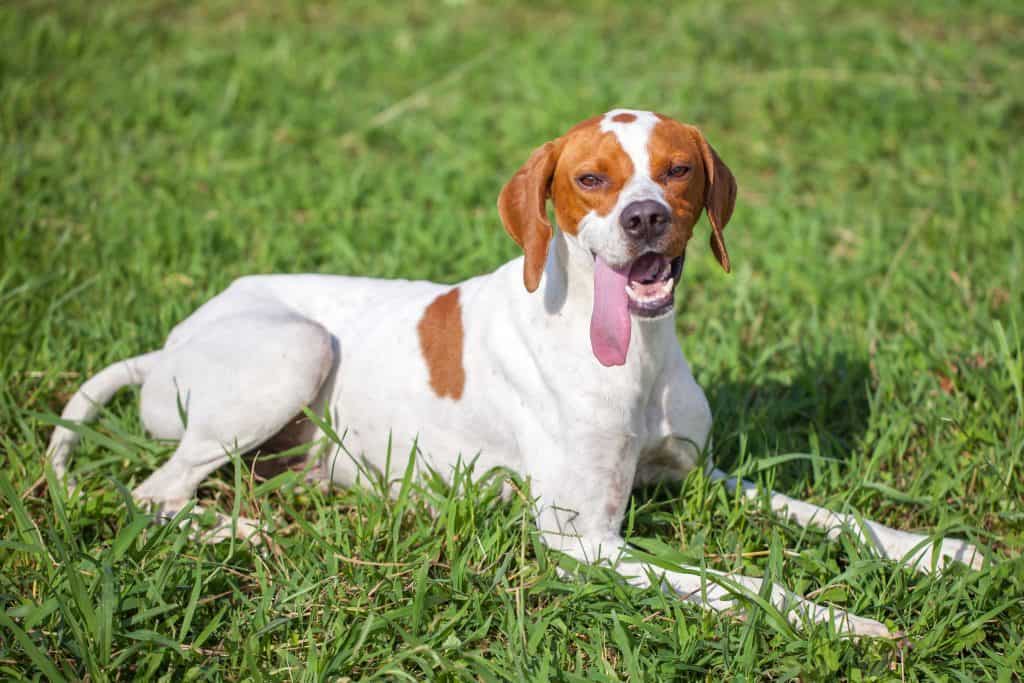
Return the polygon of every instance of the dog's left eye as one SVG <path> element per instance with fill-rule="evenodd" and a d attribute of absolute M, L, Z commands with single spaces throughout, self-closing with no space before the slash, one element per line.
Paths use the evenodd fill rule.
<path fill-rule="evenodd" d="M 578 176 L 577 183 L 584 188 L 589 189 L 593 189 L 603 184 L 604 180 L 601 176 L 592 173 L 589 173 Z"/>
<path fill-rule="evenodd" d="M 670 167 L 667 173 L 668 177 L 673 178 L 681 178 L 685 176 L 691 171 L 691 167 L 687 165 L 678 164 L 680 165 L 674 165 Z"/>

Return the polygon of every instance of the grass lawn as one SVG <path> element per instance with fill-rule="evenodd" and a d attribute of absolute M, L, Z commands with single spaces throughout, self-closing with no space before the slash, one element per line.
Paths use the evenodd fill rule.
<path fill-rule="evenodd" d="M 834 2 L 609 4 L 490 6 L 471 0 L 402 3 L 40 2 L 0 5 L 0 678 L 304 680 L 335 679 L 802 680 L 1019 681 L 1024 665 L 1024 379 L 1024 5 L 1012 2 Z M 967 537 L 986 549 L 988 568 L 927 577 L 875 559 L 858 543 L 799 528 L 701 478 L 634 495 L 625 533 L 674 560 L 777 577 L 793 589 L 905 630 L 913 646 L 843 640 L 824 626 L 793 631 L 756 606 L 744 617 L 706 613 L 671 596 L 621 587 L 605 570 L 589 570 L 586 582 L 558 578 L 559 558 L 540 547 L 525 503 L 498 499 L 502 475 L 449 488 L 430 481 L 407 487 L 396 501 L 366 489 L 327 496 L 298 489 L 296 475 L 255 482 L 241 466 L 225 468 L 201 490 L 204 506 L 273 520 L 278 546 L 260 554 L 238 544 L 199 547 L 175 526 L 151 527 L 127 495 L 172 449 L 144 435 L 131 389 L 112 402 L 71 460 L 81 488 L 70 499 L 42 481 L 45 442 L 56 414 L 84 378 L 116 360 L 159 347 L 172 325 L 240 274 L 307 271 L 456 281 L 494 268 L 518 252 L 499 224 L 496 193 L 533 148 L 584 118 L 619 105 L 655 109 L 700 126 L 739 179 L 739 201 L 726 235 L 735 273 L 723 276 L 709 251 L 703 218 L 687 262 L 677 319 L 680 342 L 712 404 L 717 461 L 800 498 L 858 512 L 895 527 Z"/>

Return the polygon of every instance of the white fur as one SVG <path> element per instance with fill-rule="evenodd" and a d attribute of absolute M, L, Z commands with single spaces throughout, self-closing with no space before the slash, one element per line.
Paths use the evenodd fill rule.
<path fill-rule="evenodd" d="M 605 114 L 600 125 L 601 131 L 613 133 L 633 164 L 634 172 L 621 191 L 619 205 L 624 206 L 630 202 L 651 199 L 660 201 L 666 205 L 662 188 L 650 176 L 650 158 L 648 147 L 653 131 L 660 119 L 652 112 L 623 109 L 615 109 Z M 614 117 L 620 114 L 628 114 L 636 117 L 632 122 L 614 122 Z"/>
<path fill-rule="evenodd" d="M 416 328 L 428 304 L 451 287 L 432 283 L 315 275 L 272 275 L 241 278 L 174 328 L 162 350 L 115 364 L 83 385 L 62 414 L 66 421 L 84 421 L 123 384 L 142 383 L 142 423 L 156 436 L 181 440 L 173 456 L 136 489 L 136 496 L 172 511 L 192 497 L 203 478 L 229 460 L 229 452 L 253 449 L 280 430 L 306 405 L 329 416 L 344 445 L 329 444 L 318 469 L 339 485 L 358 485 L 363 468 L 386 469 L 390 441 L 390 477 L 400 478 L 415 443 L 420 464 L 448 475 L 460 460 L 476 459 L 476 472 L 504 466 L 531 480 L 539 527 L 549 545 L 584 561 L 608 560 L 633 583 L 644 586 L 654 574 L 682 596 L 716 610 L 732 606 L 735 590 L 759 591 L 760 580 L 689 569 L 669 573 L 629 559 L 620 529 L 633 485 L 683 478 L 699 461 L 712 427 L 709 406 L 679 347 L 672 318 L 632 321 L 632 340 L 624 366 L 602 367 L 592 353 L 587 331 L 593 306 L 593 248 L 612 263 L 618 241 L 606 218 L 591 218 L 578 239 L 556 231 L 538 292 L 530 294 L 522 287 L 522 258 L 459 284 L 464 340 L 465 387 L 460 400 L 437 396 L 430 386 Z M 934 557 L 926 536 L 907 534 L 871 523 L 866 534 L 852 519 L 772 492 L 772 509 L 786 509 L 801 524 L 815 523 L 832 531 L 849 528 L 887 558 L 904 559 L 924 571 L 950 557 L 980 566 L 980 556 L 970 543 L 945 539 Z M 793 620 L 831 621 L 841 630 L 860 635 L 891 636 L 883 624 L 812 604 L 775 585 L 770 600 Z M 651 191 L 643 160 L 653 116 L 640 111 L 634 124 L 610 123 L 611 111 L 604 124 L 618 136 L 638 170 L 628 185 L 631 199 Z M 77 433 L 58 426 L 48 449 L 54 470 L 60 475 Z M 729 479 L 728 486 L 750 492 L 754 485 Z M 707 458 L 708 473 L 727 479 Z M 179 405 L 187 412 L 187 428 L 179 416 Z"/>

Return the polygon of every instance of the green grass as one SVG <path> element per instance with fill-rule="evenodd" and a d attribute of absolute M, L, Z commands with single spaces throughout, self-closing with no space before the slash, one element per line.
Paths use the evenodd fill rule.
<path fill-rule="evenodd" d="M 1024 14 L 1019 3 L 681 3 L 628 10 L 620 3 L 491 7 L 469 0 L 428 5 L 171 2 L 13 2 L 0 6 L 0 673 L 0 678 L 311 680 L 323 678 L 575 680 L 623 679 L 1020 680 L 1024 654 L 1024 222 L 1020 217 L 1024 168 Z M 69 499 L 42 483 L 44 446 L 54 416 L 82 379 L 112 361 L 158 347 L 172 325 L 240 274 L 275 271 L 312 271 L 455 281 L 493 268 L 517 253 L 496 217 L 496 193 L 531 149 L 585 117 L 619 105 L 655 109 L 700 125 L 739 179 L 739 204 L 726 234 L 735 271 L 724 277 L 709 254 L 704 223 L 688 260 L 678 319 L 680 341 L 715 410 L 716 458 L 726 466 L 752 468 L 782 491 L 910 530 L 937 530 L 981 543 L 993 564 L 983 571 L 921 576 L 872 558 L 861 546 L 797 528 L 699 478 L 634 496 L 626 531 L 667 558 L 779 577 L 787 585 L 906 631 L 914 647 L 844 640 L 822 627 L 792 633 L 756 607 L 746 620 L 710 614 L 657 592 L 625 589 L 599 569 L 575 583 L 557 577 L 558 558 L 540 548 L 523 500 L 499 501 L 500 475 L 475 485 L 409 485 L 397 501 L 365 489 L 328 496 L 299 490 L 292 475 L 263 483 L 229 467 L 201 490 L 205 506 L 273 519 L 278 546 L 262 554 L 238 545 L 197 546 L 176 526 L 151 527 L 126 493 L 167 455 L 171 446 L 146 438 L 137 419 L 137 394 L 127 390 L 113 402 L 72 459 L 82 487 Z"/>

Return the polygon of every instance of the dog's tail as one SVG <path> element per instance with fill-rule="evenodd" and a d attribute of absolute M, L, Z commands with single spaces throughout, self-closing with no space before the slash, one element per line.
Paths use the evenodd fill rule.
<path fill-rule="evenodd" d="M 161 352 L 156 351 L 117 362 L 107 367 L 87 380 L 70 399 L 64 409 L 61 416 L 64 421 L 82 423 L 92 421 L 98 413 L 100 408 L 108 402 L 118 390 L 125 386 L 141 384 L 157 359 Z M 47 452 L 47 459 L 59 482 L 65 480 L 68 456 L 79 440 L 80 436 L 77 431 L 61 425 L 56 427 L 52 434 Z"/>

